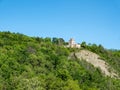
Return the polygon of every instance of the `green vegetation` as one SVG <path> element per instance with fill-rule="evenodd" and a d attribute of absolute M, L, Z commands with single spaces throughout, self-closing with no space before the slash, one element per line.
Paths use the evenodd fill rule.
<path fill-rule="evenodd" d="M 90 64 L 84 61 L 79 60 L 76 58 L 69 60 L 68 59 L 69 54 L 74 51 L 76 51 L 76 49 L 66 48 L 64 46 L 67 42 L 63 41 L 65 40 L 61 38 L 54 38 L 52 39 L 48 37 L 47 38 L 33 37 L 29 37 L 22 34 L 17 33 L 5 32 L 0 32 L 0 90 L 120 90 L 120 80 L 118 79 L 113 78 L 109 77 L 105 77 L 98 68 L 95 68 Z M 120 70 L 119 68 L 120 64 L 120 51 L 116 50 L 108 50 L 104 49 L 101 45 L 97 46 L 98 45 L 88 45 L 87 46 L 85 42 L 82 45 L 82 49 L 87 49 L 98 54 L 108 62 L 112 67 L 116 69 L 119 74 Z"/>
<path fill-rule="evenodd" d="M 115 50 L 113 49 L 109 50 L 105 49 L 102 45 L 98 45 L 98 47 L 96 44 L 92 44 L 86 45 L 86 43 L 84 42 L 82 42 L 82 48 L 85 49 L 89 50 L 99 55 L 100 55 L 100 57 L 101 59 L 106 61 L 106 62 L 110 64 L 108 65 L 111 65 L 116 71 L 117 69 L 117 73 L 119 74 L 120 77 L 120 67 L 119 69 L 120 65 L 120 50 Z"/>

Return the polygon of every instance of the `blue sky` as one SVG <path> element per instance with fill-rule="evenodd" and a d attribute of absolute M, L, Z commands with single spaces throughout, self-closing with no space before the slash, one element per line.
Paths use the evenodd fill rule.
<path fill-rule="evenodd" d="M 88 43 L 92 43 L 101 44 L 106 48 L 110 49 L 112 48 L 116 49 L 120 49 L 120 0 L 0 0 L 0 31 L 6 31 L 17 32 L 22 33 L 29 36 L 52 37 L 61 37 L 65 39 L 67 41 L 72 37 L 77 41 L 75 42 L 82 43 L 80 42 L 85 41 Z"/>

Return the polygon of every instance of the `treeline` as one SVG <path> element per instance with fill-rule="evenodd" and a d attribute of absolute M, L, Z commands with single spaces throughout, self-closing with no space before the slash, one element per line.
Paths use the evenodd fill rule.
<path fill-rule="evenodd" d="M 95 68 L 90 64 L 84 61 L 81 61 L 77 59 L 69 59 L 68 61 L 68 56 L 69 56 L 71 52 L 76 51 L 76 49 L 66 48 L 64 46 L 67 42 L 63 41 L 65 40 L 61 38 L 52 38 L 29 37 L 25 35 L 18 33 L 4 32 L 0 32 L 0 90 L 120 90 L 120 80 L 109 77 L 105 77 L 98 68 Z M 120 57 L 120 52 L 116 51 L 106 50 L 102 47 L 101 50 L 95 51 L 94 50 L 95 48 L 100 49 L 99 45 L 95 47 L 87 45 L 84 42 L 82 46 L 82 49 L 88 49 L 94 52 L 100 54 L 102 59 L 103 58 L 107 59 L 108 63 L 110 61 L 109 59 L 110 57 L 114 59 L 115 58 Z M 109 63 L 114 66 L 112 67 L 118 67 L 115 65 L 119 65 L 117 60 L 115 61 L 110 60 L 112 61 Z M 109 56 L 109 52 L 112 52 L 113 58 L 112 56 Z"/>

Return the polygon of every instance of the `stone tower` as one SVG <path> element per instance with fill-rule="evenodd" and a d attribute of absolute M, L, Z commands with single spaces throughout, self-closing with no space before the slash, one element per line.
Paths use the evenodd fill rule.
<path fill-rule="evenodd" d="M 76 48 L 80 48 L 81 47 L 79 43 L 78 45 L 72 37 L 69 41 L 67 46 L 66 47 Z"/>
<path fill-rule="evenodd" d="M 69 45 L 70 47 L 74 47 L 75 43 L 75 41 L 72 37 L 69 41 Z"/>

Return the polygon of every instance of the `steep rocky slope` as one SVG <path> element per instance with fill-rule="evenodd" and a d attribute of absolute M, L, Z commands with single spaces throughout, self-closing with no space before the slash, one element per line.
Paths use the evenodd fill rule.
<path fill-rule="evenodd" d="M 85 60 L 89 63 L 93 65 L 93 66 L 101 69 L 102 73 L 106 75 L 107 76 L 114 77 L 118 77 L 118 76 L 115 72 L 115 70 L 114 70 L 110 67 L 108 63 L 101 59 L 100 60 L 100 56 L 90 51 L 86 50 L 81 50 L 80 52 L 74 53 L 74 56 L 81 60 Z"/>

